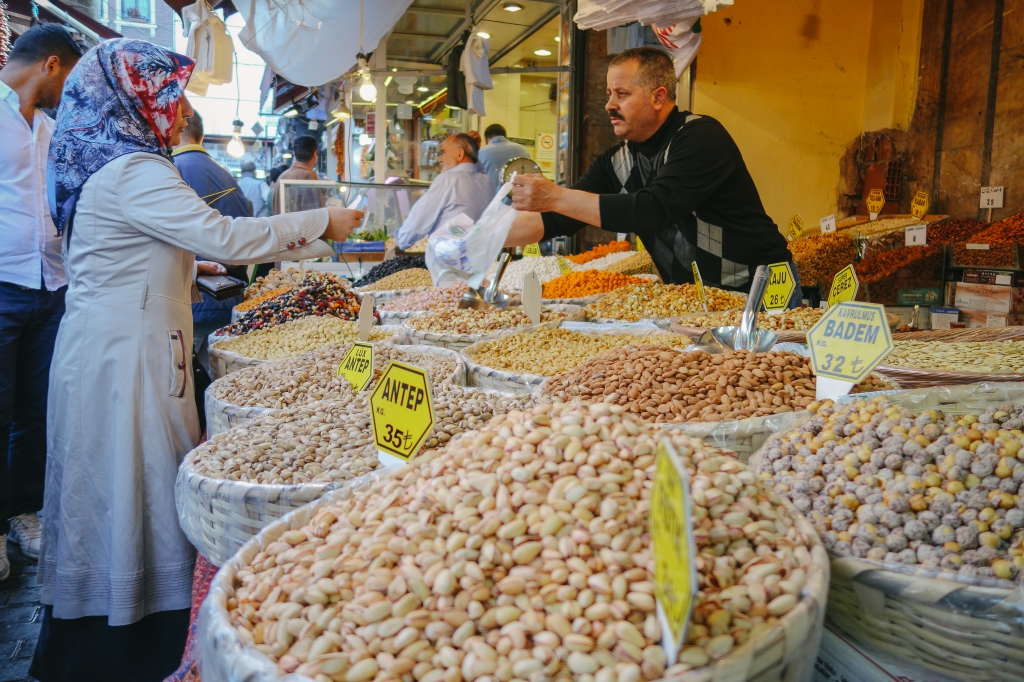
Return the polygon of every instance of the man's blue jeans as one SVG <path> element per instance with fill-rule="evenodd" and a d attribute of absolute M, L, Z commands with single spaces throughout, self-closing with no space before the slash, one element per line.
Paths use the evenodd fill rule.
<path fill-rule="evenodd" d="M 56 334 L 65 309 L 66 286 L 51 292 L 44 289 L 30 289 L 0 281 L 0 535 L 9 532 L 9 518 L 26 513 L 34 513 L 42 509 L 46 460 L 46 421 L 49 372 Z"/>

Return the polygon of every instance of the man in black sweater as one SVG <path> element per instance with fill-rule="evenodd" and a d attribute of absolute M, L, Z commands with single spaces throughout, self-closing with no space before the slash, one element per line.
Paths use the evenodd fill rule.
<path fill-rule="evenodd" d="M 792 260 L 786 241 L 764 209 L 736 143 L 717 120 L 676 109 L 676 77 L 670 56 L 660 49 L 641 47 L 625 51 L 612 60 L 607 75 L 608 110 L 616 135 L 625 141 L 599 155 L 573 189 L 561 187 L 539 175 L 516 176 L 512 204 L 519 211 L 505 245 L 516 246 L 575 233 L 588 223 L 611 232 L 634 232 L 643 241 L 665 283 L 693 282 L 691 262 L 696 261 L 705 284 L 746 291 L 756 266 Z M 790 304 L 801 303 L 799 283 Z"/>

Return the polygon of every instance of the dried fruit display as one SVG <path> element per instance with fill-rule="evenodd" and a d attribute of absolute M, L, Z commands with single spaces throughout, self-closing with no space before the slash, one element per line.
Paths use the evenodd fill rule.
<path fill-rule="evenodd" d="M 567 259 L 576 264 L 585 264 L 612 253 L 631 251 L 631 245 L 629 241 L 624 240 L 622 241 L 614 241 L 593 247 L 591 250 L 580 254 L 566 256 Z"/>
<path fill-rule="evenodd" d="M 635 321 L 645 318 L 669 318 L 702 311 L 703 307 L 698 296 L 697 287 L 691 284 L 671 285 L 650 283 L 623 287 L 612 292 L 586 307 L 588 318 L 607 318 L 630 321 Z M 720 311 L 744 306 L 746 299 L 745 295 L 708 286 L 704 287 L 708 310 L 713 311 Z"/>
<path fill-rule="evenodd" d="M 583 298 L 597 294 L 606 293 L 628 285 L 649 284 L 647 280 L 622 274 L 600 271 L 584 271 L 566 274 L 543 284 L 542 295 L 544 299 L 568 299 Z"/>
<path fill-rule="evenodd" d="M 350 289 L 348 280 L 323 272 L 308 272 L 301 285 L 278 296 L 259 304 L 231 325 L 217 330 L 214 334 L 238 336 L 260 329 L 267 329 L 287 322 L 310 316 L 328 316 L 346 320 L 356 319 L 360 308 L 359 301 Z"/>
<path fill-rule="evenodd" d="M 851 234 L 841 232 L 803 237 L 790 242 L 789 248 L 798 272 L 802 286 L 819 286 L 824 278 L 833 276 L 837 272 L 857 259 L 857 243 Z"/>

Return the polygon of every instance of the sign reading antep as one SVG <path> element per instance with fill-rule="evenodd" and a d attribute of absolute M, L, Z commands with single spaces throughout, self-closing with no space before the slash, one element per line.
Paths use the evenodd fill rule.
<path fill-rule="evenodd" d="M 391 360 L 385 369 L 370 397 L 371 416 L 375 441 L 377 449 L 406 461 L 411 461 L 433 429 L 435 418 L 429 379 L 425 370 L 414 365 Z"/>

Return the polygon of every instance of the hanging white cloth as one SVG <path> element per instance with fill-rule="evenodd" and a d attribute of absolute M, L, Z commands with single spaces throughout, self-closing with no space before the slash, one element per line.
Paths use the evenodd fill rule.
<path fill-rule="evenodd" d="M 484 90 L 493 89 L 493 84 L 489 69 L 489 40 L 473 32 L 462 54 L 460 62 L 460 69 L 465 76 L 468 102 L 468 113 L 486 116 L 484 100 Z"/>
<path fill-rule="evenodd" d="M 654 32 L 662 44 L 673 57 L 676 76 L 681 77 L 682 73 L 688 68 L 695 58 L 701 44 L 702 36 L 700 32 L 694 33 L 692 29 L 697 19 L 688 19 L 684 21 L 664 27 L 653 25 Z"/>
<path fill-rule="evenodd" d="M 574 20 L 581 29 L 589 29 L 602 30 L 636 21 L 644 25 L 657 24 L 667 26 L 691 20 L 691 26 L 693 21 L 722 7 L 732 5 L 734 0 L 580 0 Z"/>
<path fill-rule="evenodd" d="M 182 18 L 184 34 L 188 39 L 186 54 L 197 62 L 186 90 L 201 96 L 205 95 L 209 85 L 231 83 L 234 59 L 234 48 L 232 40 L 223 22 L 212 10 L 205 0 L 199 0 L 194 4 L 182 8 Z"/>

